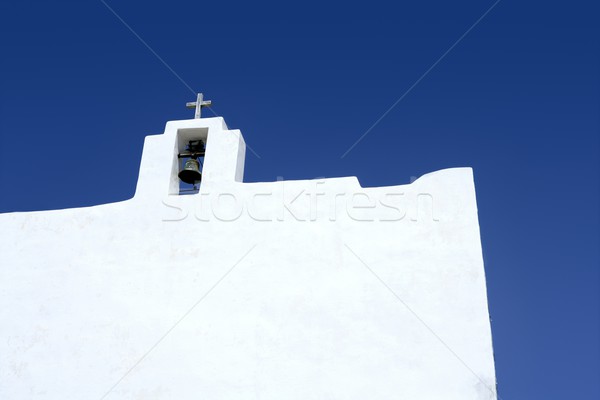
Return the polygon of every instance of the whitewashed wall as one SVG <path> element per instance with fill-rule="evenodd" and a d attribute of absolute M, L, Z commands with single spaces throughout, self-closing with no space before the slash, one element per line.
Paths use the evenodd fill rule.
<path fill-rule="evenodd" d="M 242 183 L 245 145 L 239 130 L 228 130 L 222 118 L 168 122 L 164 134 L 146 138 L 135 198 L 127 201 L 85 208 L 0 215 L 0 399 L 244 399 L 292 400 L 353 399 L 362 400 L 495 399 L 495 373 L 474 187 L 471 168 L 453 168 L 425 175 L 409 185 L 362 189 L 355 177 L 315 180 Z M 177 196 L 177 153 L 189 138 L 208 138 L 201 194 Z"/>

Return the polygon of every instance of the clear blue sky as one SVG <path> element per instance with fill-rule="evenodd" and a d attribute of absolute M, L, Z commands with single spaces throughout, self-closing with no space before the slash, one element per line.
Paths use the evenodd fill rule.
<path fill-rule="evenodd" d="M 584 399 L 599 398 L 599 74 L 599 14 L 594 2 L 501 1 L 442 58 L 444 54 L 495 2 L 487 0 L 335 3 L 317 2 L 232 3 L 220 1 L 107 1 L 117 14 L 181 77 L 181 81 L 99 0 L 73 1 L 25 1 L 0 3 L 0 191 L 0 213 L 84 206 L 128 199 L 134 192 L 144 135 L 161 133 L 167 120 L 192 118 L 184 103 L 194 99 L 192 91 L 203 91 L 232 128 L 239 128 L 258 156 L 247 153 L 246 181 L 357 175 L 364 186 L 403 184 L 418 175 L 448 167 L 469 166 L 474 168 L 491 311 L 499 393 L 502 399 Z M 342 154 L 418 81 L 415 87 L 342 159 Z"/>

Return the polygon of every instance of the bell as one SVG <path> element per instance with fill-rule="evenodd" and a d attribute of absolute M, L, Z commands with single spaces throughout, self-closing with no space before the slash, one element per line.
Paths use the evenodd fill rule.
<path fill-rule="evenodd" d="M 190 184 L 195 184 L 201 180 L 201 174 L 199 170 L 199 162 L 194 159 L 188 159 L 185 163 L 183 170 L 178 174 L 179 178 L 184 182 Z"/>

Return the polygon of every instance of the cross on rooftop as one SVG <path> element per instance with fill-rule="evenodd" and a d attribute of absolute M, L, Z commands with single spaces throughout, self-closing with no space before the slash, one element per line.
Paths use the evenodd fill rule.
<path fill-rule="evenodd" d="M 195 114 L 194 118 L 196 119 L 200 119 L 201 117 L 201 111 L 202 107 L 210 106 L 213 103 L 209 100 L 204 101 L 203 98 L 203 94 L 198 92 L 197 96 L 197 100 L 194 102 L 187 102 L 186 105 L 187 108 L 194 108 L 195 110 Z"/>

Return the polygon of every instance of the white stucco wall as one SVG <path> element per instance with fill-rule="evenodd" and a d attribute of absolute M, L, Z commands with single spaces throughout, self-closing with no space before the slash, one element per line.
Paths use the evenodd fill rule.
<path fill-rule="evenodd" d="M 495 373 L 473 178 L 471 168 L 448 169 L 425 175 L 409 185 L 362 189 L 355 177 L 315 180 L 242 183 L 245 146 L 240 131 L 228 129 L 221 118 L 168 122 L 164 134 L 146 138 L 135 198 L 127 201 L 85 208 L 0 215 L 0 399 L 263 399 L 267 400 L 352 399 L 362 400 L 495 399 Z M 190 137 L 208 138 L 201 193 L 187 196 L 177 196 L 177 152 Z"/>

